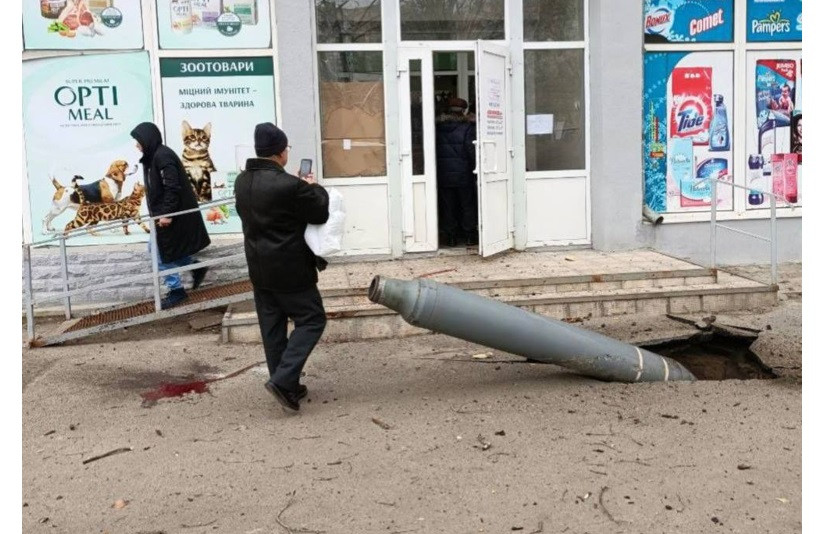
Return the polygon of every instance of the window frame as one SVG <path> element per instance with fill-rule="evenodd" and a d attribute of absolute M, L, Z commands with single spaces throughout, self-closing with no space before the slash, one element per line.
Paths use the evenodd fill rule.
<path fill-rule="evenodd" d="M 526 179 L 579 178 L 585 178 L 587 187 L 587 196 L 590 196 L 590 108 L 590 55 L 589 50 L 590 46 L 589 23 L 589 0 L 583 0 L 583 40 L 575 41 L 528 41 L 522 35 L 522 53 L 531 50 L 557 50 L 580 49 L 584 50 L 583 56 L 584 64 L 584 93 L 583 97 L 584 107 L 584 131 L 585 135 L 584 152 L 584 167 L 579 169 L 532 171 L 525 171 Z M 526 119 L 527 111 L 525 103 L 525 131 L 524 136 L 526 139 Z M 525 81 L 525 101 L 526 99 L 526 79 Z"/>
<path fill-rule="evenodd" d="M 314 164 L 319 182 L 324 186 L 361 185 L 371 185 L 388 184 L 391 171 L 389 166 L 390 132 L 386 122 L 385 127 L 385 138 L 386 154 L 385 159 L 386 173 L 380 176 L 334 177 L 326 178 L 323 173 L 323 138 L 322 134 L 323 120 L 321 113 L 321 97 L 319 65 L 319 52 L 378 52 L 382 54 L 383 60 L 383 102 L 387 109 L 388 89 L 385 82 L 386 56 L 385 50 L 386 28 L 384 21 L 386 16 L 386 0 L 379 0 L 380 6 L 380 19 L 382 23 L 380 43 L 318 43 L 317 13 L 316 0 L 311 0 L 311 28 L 314 45 L 313 67 L 315 119 L 316 160 Z"/>

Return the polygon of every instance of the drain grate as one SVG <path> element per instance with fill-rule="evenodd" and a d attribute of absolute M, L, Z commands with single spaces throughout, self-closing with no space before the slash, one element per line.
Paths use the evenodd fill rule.
<path fill-rule="evenodd" d="M 65 332 L 73 332 L 103 325 L 127 320 L 155 313 L 154 301 L 151 300 L 86 316 L 80 319 L 69 327 Z M 172 309 L 206 302 L 252 291 L 252 286 L 250 280 L 244 280 L 233 283 L 202 288 L 188 293 L 188 299 Z"/>

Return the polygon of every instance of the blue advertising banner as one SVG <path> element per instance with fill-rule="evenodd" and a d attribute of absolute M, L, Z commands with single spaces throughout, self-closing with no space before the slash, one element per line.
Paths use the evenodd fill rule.
<path fill-rule="evenodd" d="M 694 42 L 733 42 L 733 0 L 644 0 L 644 42 L 648 44 Z"/>
<path fill-rule="evenodd" d="M 712 191 L 708 178 L 714 177 L 722 181 L 731 181 L 730 167 L 733 160 L 733 54 L 728 51 L 714 52 L 668 52 L 648 53 L 644 54 L 643 137 L 644 201 L 653 210 L 661 213 L 695 211 L 709 210 Z M 718 189 L 718 210 L 732 210 L 732 187 L 723 186 Z"/>
<path fill-rule="evenodd" d="M 752 42 L 769 42 L 802 41 L 802 0 L 747 0 L 747 41 Z"/>

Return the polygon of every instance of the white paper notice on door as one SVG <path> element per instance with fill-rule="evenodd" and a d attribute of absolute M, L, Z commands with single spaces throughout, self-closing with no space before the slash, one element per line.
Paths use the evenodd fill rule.
<path fill-rule="evenodd" d="M 554 130 L 554 114 L 537 114 L 535 115 L 527 115 L 527 135 L 551 135 Z"/>

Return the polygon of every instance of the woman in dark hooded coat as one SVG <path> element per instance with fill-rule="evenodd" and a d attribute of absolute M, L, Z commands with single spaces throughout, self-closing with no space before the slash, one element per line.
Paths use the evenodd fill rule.
<path fill-rule="evenodd" d="M 162 134 L 155 124 L 147 122 L 139 124 L 130 134 L 136 140 L 143 155 L 140 161 L 143 166 L 148 211 L 153 216 L 157 216 L 197 208 L 198 202 L 183 164 L 173 150 L 162 144 Z M 195 261 L 190 256 L 210 245 L 210 239 L 200 212 L 194 212 L 157 220 L 156 238 L 159 257 L 159 269 L 163 270 L 188 265 Z M 162 305 L 164 310 L 188 298 L 182 286 L 179 274 L 165 276 L 165 285 L 170 290 Z M 200 268 L 193 271 L 193 289 L 200 286 L 208 268 Z"/>

